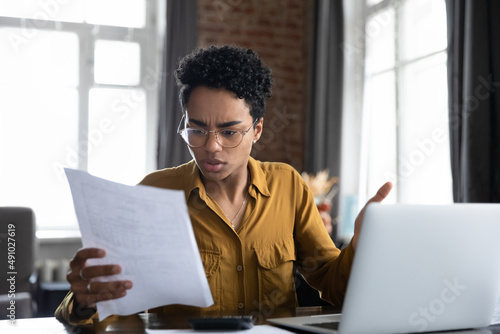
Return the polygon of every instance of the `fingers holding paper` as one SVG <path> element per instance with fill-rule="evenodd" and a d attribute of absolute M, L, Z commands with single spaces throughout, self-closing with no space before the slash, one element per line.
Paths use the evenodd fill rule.
<path fill-rule="evenodd" d="M 105 250 L 97 248 L 83 248 L 78 251 L 70 262 L 70 271 L 67 275 L 67 279 L 71 286 L 71 290 L 73 291 L 75 300 L 83 307 L 92 308 L 96 308 L 96 302 L 107 300 L 120 298 L 126 295 L 126 291 L 132 287 L 132 281 L 127 281 L 97 282 L 96 278 L 115 275 L 121 272 L 121 267 L 118 265 L 106 265 L 86 266 L 86 260 L 93 258 L 101 258 L 105 256 Z"/>

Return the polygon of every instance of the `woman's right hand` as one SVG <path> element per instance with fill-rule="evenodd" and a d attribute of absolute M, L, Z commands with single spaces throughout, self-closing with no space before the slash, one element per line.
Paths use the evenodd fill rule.
<path fill-rule="evenodd" d="M 118 265 L 108 265 L 86 266 L 86 260 L 93 258 L 101 258 L 105 256 L 105 250 L 97 248 L 84 248 L 77 251 L 74 257 L 70 262 L 70 270 L 67 275 L 67 279 L 71 286 L 71 291 L 73 291 L 75 301 L 82 307 L 87 308 L 96 308 L 96 302 L 120 298 L 126 295 L 128 289 L 131 289 L 133 284 L 130 280 L 121 281 L 101 282 L 92 280 L 99 277 L 115 275 L 121 272 L 121 267 Z"/>

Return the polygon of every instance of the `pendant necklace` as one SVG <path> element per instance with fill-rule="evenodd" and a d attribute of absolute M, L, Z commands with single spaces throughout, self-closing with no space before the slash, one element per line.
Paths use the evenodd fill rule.
<path fill-rule="evenodd" d="M 235 228 L 235 227 L 233 223 L 237 218 L 241 212 L 247 201 L 248 197 L 248 189 L 245 196 L 245 197 L 240 207 L 235 216 L 231 219 L 230 220 L 226 213 L 222 210 L 224 214 L 229 221 L 234 230 Z M 247 184 L 250 182 L 250 175 L 248 175 Z M 209 197 L 213 199 L 208 192 L 207 190 L 206 193 Z"/>
<path fill-rule="evenodd" d="M 234 218 L 230 220 L 230 222 L 234 230 L 235 227 L 233 223 L 239 215 L 243 208 L 247 200 L 248 196 L 248 192 L 247 192 L 243 202 L 242 203 L 238 211 L 234 217 Z M 227 217 L 227 214 L 225 214 L 227 218 L 229 219 L 229 217 Z"/>

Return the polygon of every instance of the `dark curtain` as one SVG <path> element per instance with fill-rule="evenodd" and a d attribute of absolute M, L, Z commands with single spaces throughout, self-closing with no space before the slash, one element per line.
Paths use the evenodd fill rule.
<path fill-rule="evenodd" d="M 311 89 L 311 101 L 308 116 L 306 143 L 306 153 L 305 170 L 309 173 L 316 173 L 321 170 L 328 169 L 331 176 L 339 176 L 340 172 L 342 110 L 343 80 L 343 52 L 341 48 L 344 38 L 344 25 L 342 0 L 316 0 L 315 5 L 315 27 L 312 66 Z M 332 202 L 331 216 L 335 219 L 338 215 L 338 197 L 335 197 Z M 334 225 L 334 240 L 336 238 Z"/>
<path fill-rule="evenodd" d="M 343 40 L 344 25 L 342 0 L 316 0 L 315 5 L 315 18 L 311 86 L 311 101 L 308 116 L 308 121 L 306 141 L 306 153 L 305 170 L 310 173 L 316 173 L 324 169 L 329 169 L 331 176 L 338 176 L 340 171 L 341 126 L 342 118 L 343 74 L 343 53 L 341 47 Z M 296 289 L 298 301 L 300 306 L 328 305 L 325 301 L 321 300 L 317 291 L 308 285 L 300 274 L 296 274 Z M 338 215 L 338 196 L 332 200 L 331 216 L 335 219 Z M 336 242 L 336 226 L 334 222 L 332 239 Z"/>
<path fill-rule="evenodd" d="M 454 202 L 500 202 L 500 0 L 447 0 L 448 34 L 448 72 L 451 163 L 453 182 Z"/>
<path fill-rule="evenodd" d="M 197 0 L 167 0 L 166 4 L 167 8 L 166 29 L 163 60 L 162 78 L 160 94 L 158 141 L 157 166 L 159 169 L 178 165 L 188 161 L 191 159 L 189 152 L 184 142 L 176 132 L 178 124 L 182 116 L 182 111 L 180 107 L 178 96 L 178 90 L 175 82 L 174 71 L 180 58 L 192 51 L 196 47 L 197 37 Z"/>
<path fill-rule="evenodd" d="M 343 8 L 341 0 L 316 0 L 315 20 L 316 24 L 314 41 L 312 86 L 311 95 L 311 105 L 308 117 L 308 126 L 306 148 L 306 160 L 305 165 L 308 172 L 317 172 L 328 167 L 331 176 L 338 176 L 340 171 L 340 151 L 342 108 L 343 66 L 343 54 L 340 46 L 343 41 Z"/>

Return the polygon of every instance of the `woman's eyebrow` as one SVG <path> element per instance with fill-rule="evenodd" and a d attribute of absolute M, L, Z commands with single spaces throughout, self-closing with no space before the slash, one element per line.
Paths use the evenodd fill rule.
<path fill-rule="evenodd" d="M 241 121 L 229 121 L 231 122 L 227 122 L 219 124 L 218 123 L 218 127 L 221 128 L 229 127 L 240 124 L 243 122 Z"/>
<path fill-rule="evenodd" d="M 223 128 L 232 126 L 243 123 L 241 122 L 243 121 L 231 121 L 229 122 L 221 123 L 216 126 L 219 128 Z M 192 123 L 195 125 L 202 127 L 206 127 L 207 125 L 206 123 L 195 119 L 189 118 L 188 123 Z"/>
<path fill-rule="evenodd" d="M 206 123 L 203 122 L 195 119 L 189 118 L 188 121 L 188 123 L 195 123 L 193 124 L 201 127 L 206 127 Z"/>

